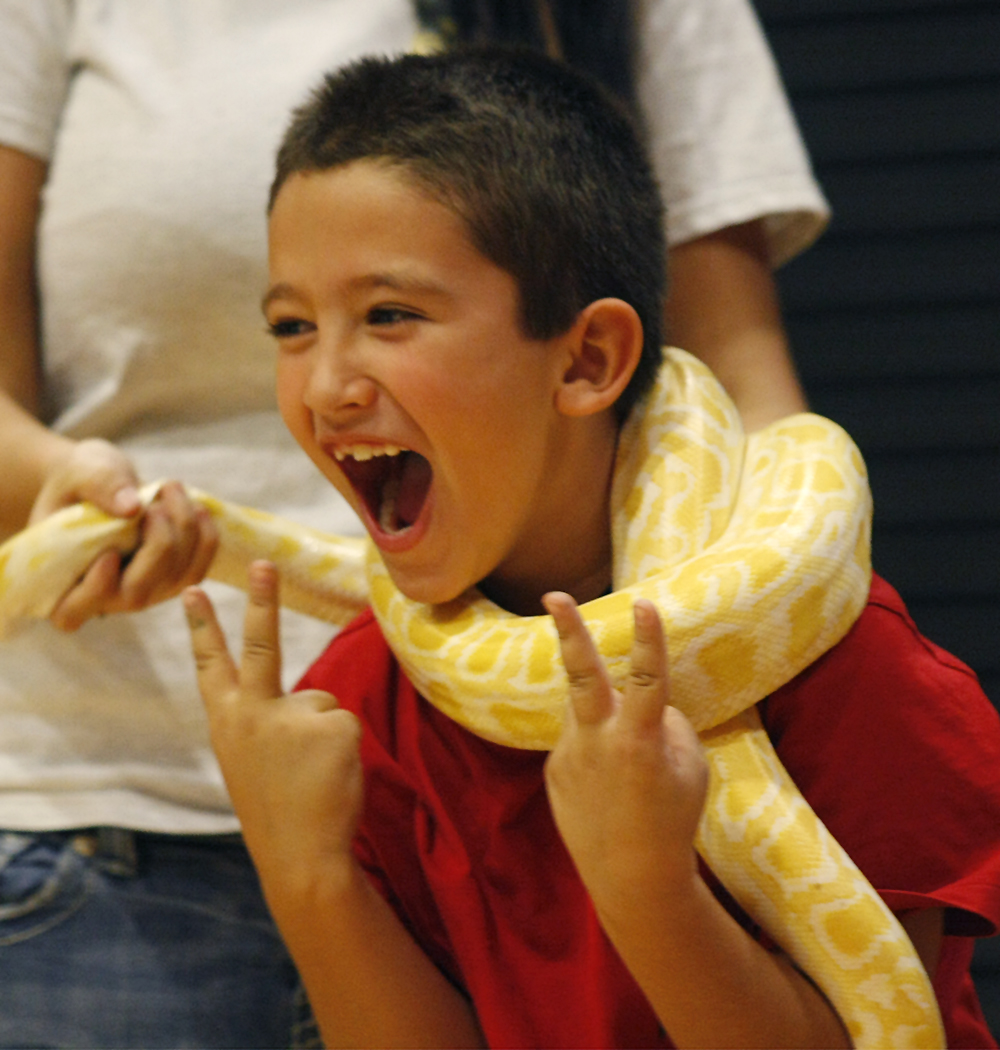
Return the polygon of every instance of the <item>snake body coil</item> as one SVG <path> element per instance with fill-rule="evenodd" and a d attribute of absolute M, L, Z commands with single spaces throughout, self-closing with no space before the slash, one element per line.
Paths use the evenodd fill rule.
<path fill-rule="evenodd" d="M 837 425 L 809 413 L 789 418 L 746 438 L 735 410 L 707 369 L 682 351 L 670 350 L 655 392 L 622 431 L 612 494 L 615 591 L 581 610 L 616 683 L 626 675 L 632 640 L 631 605 L 639 595 L 655 601 L 670 645 L 672 703 L 683 710 L 701 733 L 710 767 L 709 793 L 696 848 L 736 900 L 824 991 L 859 1047 L 937 1047 L 945 1041 L 932 988 L 906 934 L 867 881 L 816 817 L 781 766 L 753 706 L 837 643 L 864 608 L 869 584 L 870 501 L 863 464 L 855 445 Z M 555 632 L 549 617 L 516 617 L 498 608 L 474 590 L 444 606 L 419 606 L 398 592 L 371 543 L 328 536 L 188 490 L 212 512 L 221 534 L 220 552 L 208 575 L 242 588 L 246 564 L 256 556 L 273 560 L 280 568 L 284 604 L 342 625 L 370 600 L 387 640 L 417 689 L 445 713 L 484 738 L 514 747 L 549 749 L 561 731 L 567 692 Z M 138 526 L 82 505 L 55 514 L 0 547 L 0 635 L 23 617 L 45 616 L 103 548 L 134 549 Z"/>

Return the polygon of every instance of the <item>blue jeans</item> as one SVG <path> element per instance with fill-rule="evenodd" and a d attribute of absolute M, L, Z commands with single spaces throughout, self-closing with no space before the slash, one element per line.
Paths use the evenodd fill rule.
<path fill-rule="evenodd" d="M 174 837 L 105 830 L 31 835 L 0 831 L 0 1047 L 203 1047 L 284 1047 L 310 1045 L 315 1036 L 296 973 L 266 909 L 250 858 L 238 837 Z"/>

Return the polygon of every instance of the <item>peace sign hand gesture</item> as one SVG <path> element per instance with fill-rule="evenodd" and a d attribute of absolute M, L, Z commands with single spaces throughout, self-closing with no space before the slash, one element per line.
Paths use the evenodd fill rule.
<path fill-rule="evenodd" d="M 249 570 L 249 592 L 240 665 L 235 664 L 209 598 L 200 588 L 190 588 L 183 594 L 200 689 L 208 714 L 211 738 L 249 849 L 265 882 L 335 864 L 350 863 L 351 842 L 360 817 L 363 793 L 363 777 L 359 754 L 360 725 L 353 714 L 339 708 L 335 697 L 318 689 L 282 694 L 279 628 L 278 573 L 270 562 L 254 562 Z"/>
<path fill-rule="evenodd" d="M 543 602 L 555 621 L 570 688 L 565 730 L 545 763 L 547 792 L 558 829 L 599 912 L 606 914 L 652 895 L 660 899 L 676 887 L 688 888 L 697 871 L 693 842 L 707 792 L 707 768 L 697 734 L 682 712 L 669 706 L 668 654 L 659 617 L 652 603 L 639 599 L 634 606 L 635 637 L 629 678 L 621 692 L 612 687 L 604 664 L 571 596 L 554 591 Z"/>

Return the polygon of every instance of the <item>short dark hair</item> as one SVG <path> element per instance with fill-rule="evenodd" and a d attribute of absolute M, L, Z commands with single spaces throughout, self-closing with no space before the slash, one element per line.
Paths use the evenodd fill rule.
<path fill-rule="evenodd" d="M 529 338 L 546 339 L 569 330 L 582 308 L 603 297 L 621 298 L 635 307 L 643 326 L 644 343 L 640 364 L 616 406 L 621 419 L 651 385 L 660 366 L 666 263 L 662 200 L 638 133 L 625 109 L 593 79 L 532 51 L 495 46 L 469 46 L 431 56 L 367 57 L 327 75 L 305 104 L 295 112 L 279 149 L 269 208 L 290 175 L 329 170 L 359 160 L 378 160 L 399 166 L 464 219 L 477 250 L 516 279 L 520 294 L 521 328 Z"/>

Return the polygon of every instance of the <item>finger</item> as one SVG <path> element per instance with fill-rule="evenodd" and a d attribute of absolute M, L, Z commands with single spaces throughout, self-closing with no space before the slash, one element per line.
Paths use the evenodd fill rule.
<path fill-rule="evenodd" d="M 188 496 L 180 482 L 171 482 L 161 487 L 156 501 L 166 513 L 174 536 L 172 559 L 175 566 L 185 567 L 193 560 L 200 537 L 199 507 Z"/>
<path fill-rule="evenodd" d="M 114 611 L 133 611 L 147 606 L 157 585 L 171 578 L 171 558 L 176 539 L 176 535 L 168 514 L 161 504 L 153 504 L 147 510 L 142 521 L 140 542 L 121 575 Z"/>
<path fill-rule="evenodd" d="M 638 728 L 659 726 L 669 701 L 669 680 L 666 642 L 658 612 L 653 604 L 645 599 L 637 599 L 633 606 L 634 634 L 629 675 L 624 686 L 620 717 Z"/>
<path fill-rule="evenodd" d="M 216 522 L 207 509 L 199 505 L 196 509 L 196 520 L 198 532 L 198 537 L 194 556 L 184 577 L 183 584 L 198 583 L 205 577 L 209 570 L 217 552 L 220 538 Z"/>
<path fill-rule="evenodd" d="M 543 605 L 552 617 L 558 634 L 563 663 L 568 676 L 571 710 L 580 724 L 596 724 L 610 716 L 614 709 L 614 693 L 604 665 L 588 630 L 581 617 L 576 603 L 570 595 L 560 592 L 551 592 L 543 597 Z"/>
<path fill-rule="evenodd" d="M 195 512 L 180 485 L 173 483 L 162 488 L 157 498 L 149 507 L 143 522 L 141 544 L 122 575 L 119 607 L 124 610 L 140 609 L 149 604 L 154 594 L 161 600 L 178 592 L 186 570 L 194 556 L 200 534 Z"/>
<path fill-rule="evenodd" d="M 121 556 L 116 550 L 109 550 L 104 552 L 96 558 L 80 581 L 61 598 L 50 615 L 51 623 L 61 631 L 73 632 L 89 619 L 106 611 L 113 602 L 117 593 Z"/>
<path fill-rule="evenodd" d="M 698 734 L 691 722 L 679 709 L 667 706 L 663 716 L 669 748 L 673 763 L 686 781 L 707 783 L 708 772 L 704 756 L 704 747 Z"/>
<path fill-rule="evenodd" d="M 140 511 L 142 504 L 137 484 L 133 481 L 128 481 L 114 489 L 110 499 L 105 506 L 113 515 L 121 517 L 131 517 Z"/>
<path fill-rule="evenodd" d="M 142 542 L 122 576 L 120 591 L 120 604 L 122 609 L 136 609 L 178 594 L 185 586 L 200 582 L 214 555 L 213 539 L 206 548 L 204 536 L 215 537 L 214 528 L 203 509 L 192 503 L 178 482 L 163 486 L 155 502 L 151 505 L 144 521 Z"/>
<path fill-rule="evenodd" d="M 183 605 L 190 633 L 192 653 L 195 661 L 198 686 L 202 696 L 208 706 L 220 701 L 238 686 L 238 671 L 230 654 L 225 636 L 218 622 L 212 605 L 205 592 L 192 586 L 183 593 Z"/>
<path fill-rule="evenodd" d="M 244 623 L 243 650 L 240 671 L 240 683 L 246 695 L 266 699 L 282 696 L 279 626 L 278 575 L 275 566 L 267 561 L 255 561 L 250 566 L 248 576 L 248 591 L 249 597 Z"/>

